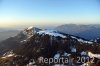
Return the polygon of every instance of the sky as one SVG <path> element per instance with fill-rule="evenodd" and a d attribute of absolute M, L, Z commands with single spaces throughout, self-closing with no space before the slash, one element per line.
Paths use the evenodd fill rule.
<path fill-rule="evenodd" d="M 52 25 L 52 26 L 64 24 L 100 24 L 100 0 L 0 0 L 0 27 L 21 27 L 34 25 L 35 26 L 48 26 Z"/>

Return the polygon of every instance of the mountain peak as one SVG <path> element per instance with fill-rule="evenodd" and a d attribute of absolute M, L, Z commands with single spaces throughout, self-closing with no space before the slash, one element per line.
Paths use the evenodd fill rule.
<path fill-rule="evenodd" d="M 31 26 L 30 27 L 25 29 L 22 33 L 28 37 L 32 36 L 33 35 L 39 31 L 43 29 L 36 28 L 38 27 Z"/>
<path fill-rule="evenodd" d="M 28 30 L 34 30 L 39 29 L 39 28 L 32 26 L 31 26 L 26 29 Z"/>

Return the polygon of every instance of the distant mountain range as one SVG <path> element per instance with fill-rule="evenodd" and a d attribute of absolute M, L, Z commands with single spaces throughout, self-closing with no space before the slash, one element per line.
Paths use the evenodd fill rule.
<path fill-rule="evenodd" d="M 77 36 L 82 37 L 88 40 L 92 40 L 96 39 L 100 37 L 100 26 L 98 25 L 83 25 L 69 24 L 64 24 L 66 25 L 62 25 L 55 28 L 55 30 L 68 34 L 76 35 Z"/>
<path fill-rule="evenodd" d="M 89 41 L 83 38 L 76 36 L 68 34 L 58 31 L 55 30 L 41 29 L 34 27 L 31 27 L 27 28 L 21 31 L 20 33 L 13 37 L 11 37 L 5 40 L 0 43 L 0 49 L 1 55 L 3 52 L 3 54 L 0 58 L 0 66 L 15 66 L 13 65 L 22 66 L 56 66 L 60 65 L 64 66 L 66 65 L 66 63 L 64 64 L 61 63 L 63 62 L 57 63 L 50 63 L 52 64 L 46 63 L 39 63 L 39 61 L 38 59 L 42 57 L 45 58 L 51 58 L 55 59 L 64 58 L 69 58 L 70 62 L 68 63 L 67 63 L 68 66 L 86 66 L 86 64 L 90 65 L 91 66 L 99 66 L 100 60 L 100 44 L 96 42 Z M 87 58 L 88 56 L 89 60 L 93 59 L 92 57 L 94 57 L 94 62 L 95 63 L 90 63 L 90 61 L 88 61 L 88 63 L 87 64 L 87 59 L 85 59 L 84 63 L 80 62 L 81 63 L 77 63 L 77 57 L 83 57 Z M 88 30 L 89 28 L 90 30 L 90 26 L 86 26 Z M 86 30 L 85 27 L 80 28 Z M 69 25 L 72 27 L 73 27 L 74 30 L 74 28 L 73 25 Z M 84 30 L 79 30 L 81 31 L 83 31 Z M 93 26 L 92 30 L 94 28 Z M 77 29 L 78 32 L 79 29 Z M 32 61 L 35 60 L 35 62 Z M 66 31 L 68 30 L 67 28 Z M 93 54 L 94 53 L 96 54 Z M 96 55 L 97 54 L 99 55 Z"/>

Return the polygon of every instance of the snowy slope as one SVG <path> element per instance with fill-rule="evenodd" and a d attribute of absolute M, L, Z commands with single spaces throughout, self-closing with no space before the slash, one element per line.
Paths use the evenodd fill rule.
<path fill-rule="evenodd" d="M 57 37 L 58 36 L 64 38 L 65 38 L 67 37 L 61 34 L 56 31 L 52 30 L 43 30 L 36 33 L 41 34 L 46 34 Z"/>
<path fill-rule="evenodd" d="M 90 41 L 87 41 L 81 38 L 77 38 L 76 36 L 71 35 L 62 33 L 55 30 L 41 29 L 40 29 L 32 26 L 28 28 L 21 32 L 26 36 L 28 37 L 26 38 L 29 38 L 33 36 L 35 34 L 45 35 L 49 35 L 54 37 L 58 37 L 65 38 L 69 37 L 73 39 L 75 39 L 81 43 L 85 43 L 92 44 L 94 43 Z"/>
<path fill-rule="evenodd" d="M 58 32 L 54 30 L 43 30 L 36 33 L 41 34 L 46 34 L 57 37 L 58 36 L 63 38 L 67 38 L 67 33 L 66 35 Z M 71 36 L 71 35 L 69 36 L 73 39 L 75 39 L 81 43 L 84 43 L 93 44 L 93 42 L 84 40 L 82 38 L 78 38 L 75 36 Z"/>

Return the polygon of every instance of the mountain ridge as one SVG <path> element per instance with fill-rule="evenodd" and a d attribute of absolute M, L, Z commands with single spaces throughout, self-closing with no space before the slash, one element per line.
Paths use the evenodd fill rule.
<path fill-rule="evenodd" d="M 17 48 L 12 51 L 10 51 L 4 55 L 1 59 L 2 60 L 1 62 L 1 66 L 6 63 L 8 65 L 13 66 L 13 64 L 8 64 L 10 63 L 14 63 L 14 64 L 19 66 L 23 66 L 28 64 L 29 66 L 31 59 L 33 59 L 37 62 L 34 63 L 37 65 L 48 66 L 50 65 L 48 64 L 43 63 L 43 64 L 38 63 L 38 60 L 37 59 L 41 57 L 48 58 L 55 58 L 55 56 L 57 57 L 59 53 L 60 56 L 57 58 L 63 57 L 67 57 L 67 56 L 72 58 L 77 58 L 75 57 L 80 56 L 84 57 L 84 56 L 88 57 L 88 56 L 87 52 L 100 53 L 99 49 L 100 47 L 100 45 L 97 43 L 89 41 L 82 39 L 82 38 L 67 34 L 52 30 L 40 30 L 42 29 L 36 30 L 38 29 L 34 30 L 31 26 L 31 29 L 28 29 L 28 28 L 24 30 L 17 36 L 15 37 L 21 37 L 22 39 L 22 35 L 25 35 L 21 41 L 20 40 L 21 44 L 18 48 Z M 74 63 L 69 63 L 70 66 L 72 66 L 70 65 L 74 66 L 78 64 L 75 62 L 74 65 L 72 65 Z M 77 66 L 79 66 L 84 63 L 79 63 L 81 64 Z M 55 65 L 54 63 L 52 64 L 50 64 L 51 65 Z M 84 51 L 85 53 L 85 54 L 83 53 Z M 93 55 L 92 53 L 91 55 Z M 75 61 L 75 60 L 77 59 L 73 60 Z M 96 61 L 95 63 L 97 63 Z M 22 41 L 24 42 L 21 42 Z M 5 62 L 6 61 L 8 62 Z"/>
<path fill-rule="evenodd" d="M 99 38 L 100 34 L 100 30 L 99 32 L 100 28 L 95 26 L 96 25 L 83 25 L 69 24 L 65 24 L 63 25 L 58 26 L 54 29 L 64 33 L 69 34 L 75 35 L 81 37 L 82 37 L 88 40 L 92 40 L 98 38 Z"/>

